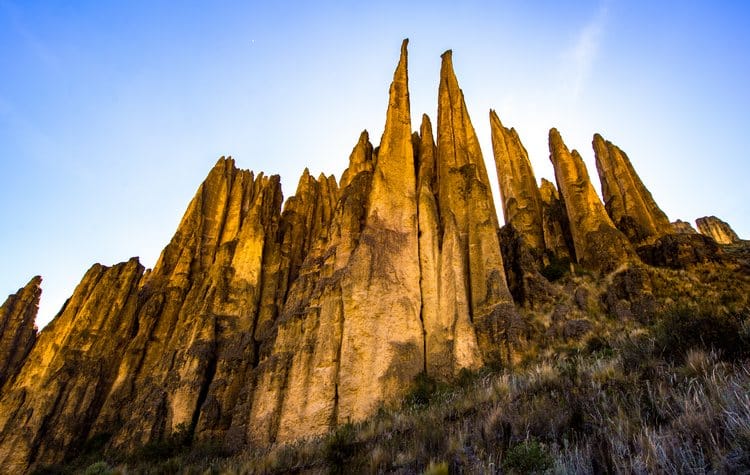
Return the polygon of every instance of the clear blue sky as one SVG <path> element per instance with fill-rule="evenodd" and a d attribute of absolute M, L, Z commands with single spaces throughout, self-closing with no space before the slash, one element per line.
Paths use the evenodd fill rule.
<path fill-rule="evenodd" d="M 557 126 L 569 146 L 580 150 L 594 175 L 591 135 L 598 131 L 624 149 L 670 219 L 690 220 L 713 213 L 728 221 L 742 237 L 750 238 L 747 135 L 750 127 L 750 2 L 632 1 L 268 2 L 62 1 L 0 0 L 0 270 L 0 300 L 38 274 L 44 276 L 40 326 L 54 315 L 93 262 L 111 265 L 138 254 L 145 266 L 152 266 L 174 231 L 196 188 L 220 155 L 234 155 L 238 166 L 281 176 L 286 197 L 293 192 L 303 168 L 340 175 L 360 131 L 366 127 L 377 144 L 384 124 L 388 88 L 402 38 L 410 37 L 409 73 L 414 128 L 423 111 L 435 118 L 440 54 L 448 48 L 493 176 L 487 110 L 494 107 L 506 125 L 516 127 L 531 156 L 538 177 L 553 178 L 547 150 L 547 129 Z"/>

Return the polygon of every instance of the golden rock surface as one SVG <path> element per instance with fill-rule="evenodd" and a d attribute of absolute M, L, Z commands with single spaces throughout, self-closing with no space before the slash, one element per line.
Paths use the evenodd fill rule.
<path fill-rule="evenodd" d="M 738 236 L 728 223 L 725 222 L 715 216 L 706 216 L 708 217 L 697 218 L 696 223 L 699 233 L 712 238 L 719 244 L 732 244 L 740 241 Z"/>
<path fill-rule="evenodd" d="M 514 304 L 508 283 L 521 290 L 522 305 L 548 304 L 560 294 L 539 271 L 539 261 L 525 250 L 529 242 L 547 258 L 570 259 L 621 284 L 603 304 L 625 315 L 649 308 L 650 289 L 629 240 L 616 228 L 594 190 L 580 155 L 567 149 L 556 129 L 550 132 L 550 150 L 558 186 L 544 179 L 538 189 L 527 155 L 516 133 L 492 114 L 493 148 L 503 196 L 503 211 L 511 227 L 500 229 L 482 153 L 454 72 L 450 50 L 442 55 L 436 132 L 425 114 L 417 134 L 412 131 L 407 68 L 407 45 L 404 41 L 390 88 L 384 131 L 378 148 L 374 148 L 366 130 L 359 137 L 339 182 L 332 176 L 302 173 L 295 194 L 283 202 L 279 178 L 237 169 L 232 158 L 220 158 L 196 192 L 172 238 L 152 271 L 145 271 L 136 258 L 109 268 L 96 263 L 86 274 L 60 313 L 35 339 L 33 324 L 40 292 L 38 277 L 0 307 L 0 416 L 0 467 L 10 472 L 22 472 L 71 458 L 91 439 L 105 442 L 105 451 L 125 453 L 175 435 L 221 442 L 228 448 L 259 447 L 324 433 L 338 425 L 371 416 L 379 404 L 399 400 L 419 373 L 450 381 L 464 368 L 477 369 L 487 364 L 514 362 L 526 326 Z M 599 160 L 620 160 L 609 183 L 632 182 L 622 196 L 642 195 L 631 165 L 605 145 Z M 624 217 L 646 213 L 623 208 Z M 661 260 L 679 266 L 681 259 Z"/>
<path fill-rule="evenodd" d="M 523 146 L 515 129 L 505 128 L 494 110 L 490 110 L 490 119 L 493 150 L 498 179 L 502 198 L 503 212 L 506 224 L 512 225 L 515 229 L 524 239 L 527 245 L 541 253 L 546 249 L 545 242 L 542 213 L 542 200 L 527 151 Z"/>
<path fill-rule="evenodd" d="M 554 167 L 556 179 L 566 208 L 577 261 L 586 267 L 603 272 L 610 272 L 635 258 L 635 253 L 629 241 L 613 224 L 594 189 L 583 161 L 576 150 L 569 151 L 557 130 L 553 128 L 549 134 L 550 157 Z"/>
<path fill-rule="evenodd" d="M 38 308 L 41 291 L 41 276 L 35 276 L 23 287 L 19 289 L 16 293 L 9 296 L 0 308 L 0 388 L 8 381 L 14 378 L 34 344 L 37 334 L 37 329 L 34 323 Z"/>
<path fill-rule="evenodd" d="M 595 134 L 592 142 L 606 210 L 613 222 L 628 238 L 634 245 L 652 242 L 663 235 L 673 232 L 672 227 L 665 213 L 660 209 L 634 169 L 631 162 L 625 153 L 615 145 L 603 139 L 601 135 Z"/>

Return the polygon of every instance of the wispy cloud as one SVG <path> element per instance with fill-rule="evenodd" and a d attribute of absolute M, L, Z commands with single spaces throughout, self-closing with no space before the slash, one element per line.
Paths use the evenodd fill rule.
<path fill-rule="evenodd" d="M 566 65 L 564 69 L 566 78 L 567 91 L 574 99 L 578 97 L 585 86 L 597 57 L 601 40 L 606 26 L 608 13 L 608 2 L 604 1 L 600 4 L 598 9 L 594 15 L 578 34 L 573 44 L 563 55 Z"/>

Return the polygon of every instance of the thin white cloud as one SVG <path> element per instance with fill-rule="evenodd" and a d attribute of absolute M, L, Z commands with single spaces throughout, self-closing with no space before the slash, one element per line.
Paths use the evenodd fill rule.
<path fill-rule="evenodd" d="M 595 15 L 581 30 L 572 46 L 564 53 L 565 67 L 565 81 L 566 91 L 574 100 L 579 97 L 590 75 L 598 54 L 601 41 L 607 21 L 608 1 L 601 3 Z"/>

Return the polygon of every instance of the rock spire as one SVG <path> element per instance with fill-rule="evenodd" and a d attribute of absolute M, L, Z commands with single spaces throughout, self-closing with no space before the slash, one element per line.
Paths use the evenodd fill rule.
<path fill-rule="evenodd" d="M 490 119 L 493 150 L 498 179 L 502 196 L 503 212 L 506 224 L 513 226 L 518 233 L 523 237 L 527 245 L 540 254 L 546 249 L 542 219 L 542 200 L 528 155 L 515 129 L 504 127 L 494 110 L 490 110 Z"/>
<path fill-rule="evenodd" d="M 478 346 L 482 356 L 487 359 L 510 358 L 509 346 L 517 329 L 517 316 L 505 277 L 497 230 L 499 226 L 482 153 L 453 69 L 452 53 L 449 49 L 442 56 L 438 102 L 437 146 L 438 199 L 443 236 L 442 247 L 441 283 L 447 286 L 445 297 L 456 295 L 445 311 L 458 321 L 468 314 L 476 330 Z M 473 348 L 465 348 L 461 354 L 475 355 Z M 468 356 L 469 361 L 476 360 L 476 356 Z"/>
<path fill-rule="evenodd" d="M 627 155 L 619 148 L 610 142 L 603 139 L 601 135 L 595 134 L 592 142 L 606 210 L 613 222 L 619 230 L 623 232 L 633 244 L 641 244 L 653 241 L 661 236 L 672 232 L 672 228 L 668 219 L 664 212 L 660 209 L 634 169 Z"/>
<path fill-rule="evenodd" d="M 563 198 L 569 220 L 577 261 L 588 268 L 604 272 L 613 271 L 626 262 L 635 254 L 627 239 L 613 224 L 594 189 L 583 161 L 576 150 L 569 151 L 557 130 L 553 128 L 549 134 L 550 157 L 554 167 L 556 180 Z"/>

